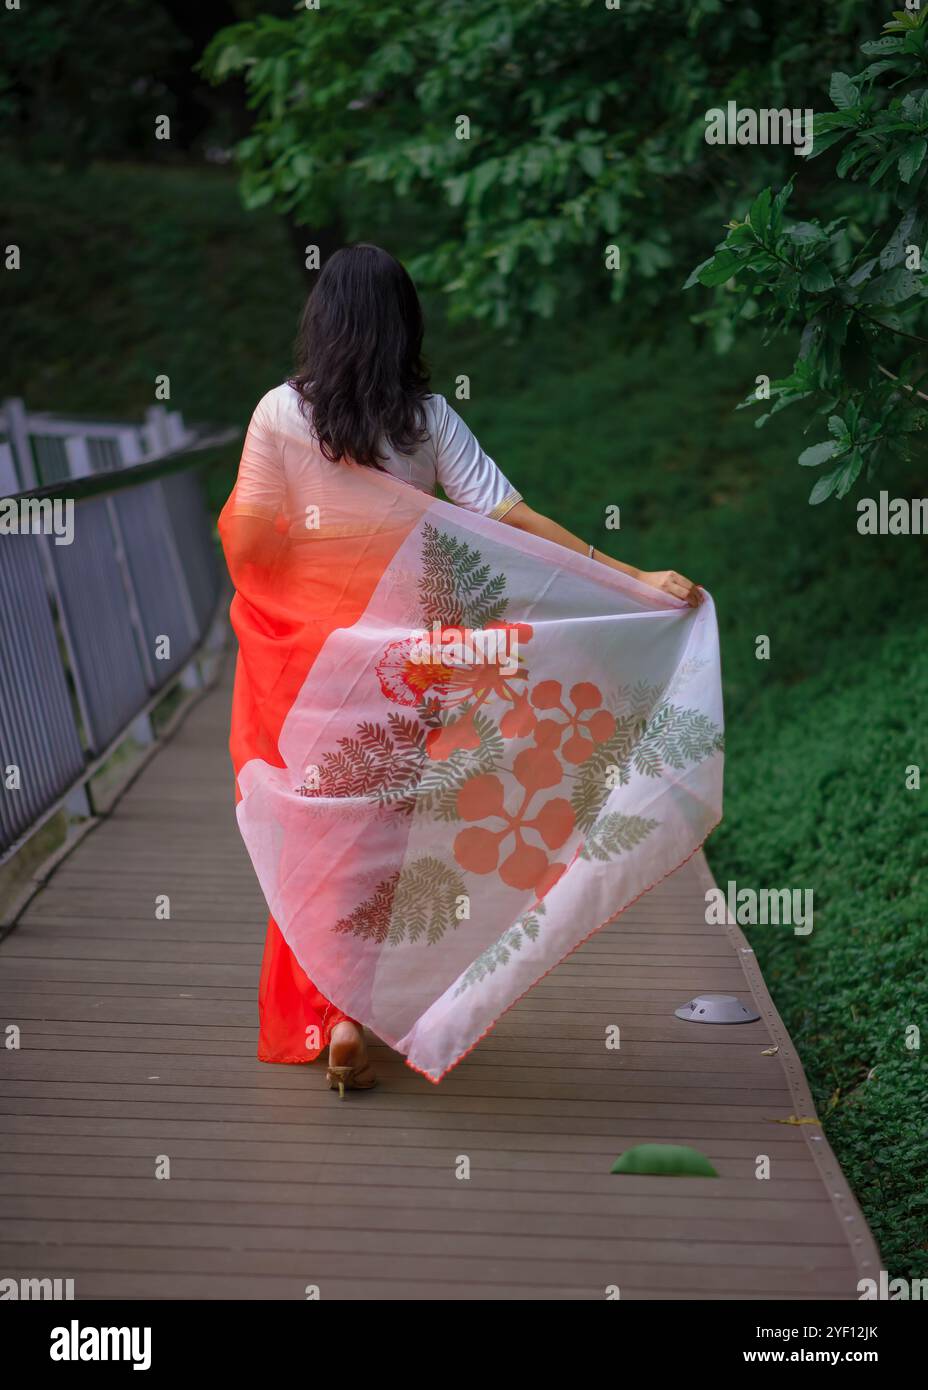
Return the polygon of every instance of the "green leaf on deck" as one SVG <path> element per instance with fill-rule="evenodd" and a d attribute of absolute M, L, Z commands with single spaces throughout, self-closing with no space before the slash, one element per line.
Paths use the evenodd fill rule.
<path fill-rule="evenodd" d="M 705 1155 L 687 1146 L 656 1144 L 641 1144 L 626 1150 L 615 1162 L 610 1170 L 612 1174 L 623 1173 L 643 1175 L 719 1177 L 717 1172 Z"/>

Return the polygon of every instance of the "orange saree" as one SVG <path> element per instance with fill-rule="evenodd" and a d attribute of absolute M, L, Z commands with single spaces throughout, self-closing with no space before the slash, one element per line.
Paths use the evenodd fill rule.
<path fill-rule="evenodd" d="M 282 524 L 275 531 L 281 538 L 274 562 L 262 573 L 262 561 L 245 560 L 236 548 L 241 542 L 237 492 L 233 492 L 220 518 L 220 531 L 236 591 L 229 614 L 239 647 L 234 685 L 230 749 L 236 778 L 247 759 L 258 756 L 273 766 L 284 767 L 277 743 L 285 719 L 328 635 L 339 627 L 349 627 L 360 618 L 385 567 L 403 536 L 390 533 L 367 545 L 345 582 L 343 541 L 319 538 L 313 542 L 312 569 L 282 564 L 287 542 Z M 301 967 L 272 916 L 268 920 L 258 992 L 259 1034 L 257 1055 L 262 1062 L 301 1063 L 314 1060 L 327 1046 L 332 1027 L 350 1016 L 327 999 Z M 256 582 L 264 598 L 275 568 L 300 587 L 307 612 L 317 614 L 316 620 L 294 624 L 289 610 L 267 602 L 257 604 L 248 598 Z M 298 607 L 299 595 L 292 589 L 289 598 Z"/>

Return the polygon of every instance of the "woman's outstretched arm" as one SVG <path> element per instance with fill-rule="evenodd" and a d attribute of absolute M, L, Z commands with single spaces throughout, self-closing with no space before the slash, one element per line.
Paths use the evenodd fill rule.
<path fill-rule="evenodd" d="M 589 545 L 554 521 L 530 508 L 524 501 L 520 501 L 501 517 L 502 523 L 554 542 L 578 553 L 589 554 Z M 625 573 L 640 581 L 687 602 L 695 608 L 703 601 L 704 595 L 698 586 L 684 576 L 673 570 L 650 572 L 641 571 L 598 550 L 594 550 L 593 558 Z"/>

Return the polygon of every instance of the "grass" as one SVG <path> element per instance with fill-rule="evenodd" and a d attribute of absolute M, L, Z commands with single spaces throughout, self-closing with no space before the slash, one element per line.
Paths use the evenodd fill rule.
<path fill-rule="evenodd" d="M 795 467 L 804 417 L 786 412 L 763 431 L 734 406 L 761 371 L 774 376 L 783 361 L 757 342 L 740 344 L 736 357 L 717 359 L 672 325 L 658 347 L 624 340 L 619 310 L 582 324 L 554 323 L 513 344 L 470 328 L 447 330 L 431 305 L 429 348 L 436 388 L 449 395 L 528 502 L 614 554 L 647 569 L 677 567 L 712 590 L 721 630 L 728 741 L 725 818 L 708 849 L 719 883 L 814 890 L 815 929 L 805 939 L 778 927 L 747 928 L 778 1008 L 799 1049 L 826 1131 L 871 1223 L 892 1276 L 928 1276 L 925 1063 L 906 1037 L 927 1018 L 928 880 L 923 792 L 905 789 L 906 768 L 926 765 L 925 690 L 928 685 L 923 538 L 858 536 L 853 503 L 806 506 L 810 474 Z M 301 289 L 281 227 L 270 214 L 243 214 L 229 176 L 218 171 L 91 170 L 77 182 L 54 172 L 3 170 L 25 255 L 7 352 L 6 394 L 23 394 L 32 408 L 134 416 L 151 403 L 154 375 L 170 373 L 174 405 L 192 417 L 243 424 L 260 395 L 285 375 Z M 884 480 L 898 496 L 920 495 L 915 475 Z M 471 400 L 457 403 L 452 385 L 461 372 L 471 376 Z M 604 508 L 621 506 L 621 531 L 603 530 Z M 759 635 L 770 638 L 770 660 L 755 657 Z"/>
<path fill-rule="evenodd" d="M 245 213 L 228 172 L 210 166 L 195 170 L 91 166 L 80 176 L 55 166 L 36 168 L 3 161 L 0 172 L 7 203 L 16 210 L 14 239 L 21 249 L 22 269 L 2 276 L 5 339 L 3 395 L 24 397 L 28 408 L 136 420 L 155 402 L 156 377 L 170 381 L 170 408 L 181 410 L 188 419 L 244 425 L 257 398 L 284 377 L 297 322 L 299 283 L 286 235 L 274 215 Z"/>

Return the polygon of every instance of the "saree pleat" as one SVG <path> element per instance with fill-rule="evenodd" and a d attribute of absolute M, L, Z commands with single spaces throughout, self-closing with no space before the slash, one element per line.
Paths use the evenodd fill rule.
<path fill-rule="evenodd" d="M 236 779 L 245 762 L 256 757 L 273 766 L 284 766 L 277 745 L 283 723 L 328 634 L 339 626 L 350 626 L 360 616 L 401 535 L 385 536 L 361 546 L 350 575 L 341 580 L 334 562 L 341 560 L 341 553 L 325 564 L 325 542 L 321 542 L 311 570 L 295 564 L 286 588 L 290 602 L 283 604 L 271 601 L 273 565 L 282 566 L 282 550 L 264 573 L 261 565 L 235 552 L 240 541 L 230 506 L 220 519 L 220 530 L 236 592 L 229 612 L 239 645 L 233 695 L 230 748 Z M 257 1055 L 264 1062 L 290 1064 L 312 1062 L 327 1047 L 332 1027 L 351 1016 L 328 1000 L 297 961 L 272 915 L 268 920 L 258 990 L 259 1033 Z M 294 621 L 293 612 L 315 614 L 315 621 Z M 262 602 L 254 602 L 254 587 L 260 588 Z M 278 530 L 281 548 L 287 544 Z"/>

